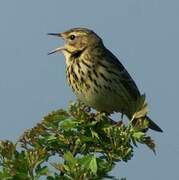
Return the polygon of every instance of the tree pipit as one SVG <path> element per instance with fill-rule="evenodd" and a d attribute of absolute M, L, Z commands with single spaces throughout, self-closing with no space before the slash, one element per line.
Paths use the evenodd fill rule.
<path fill-rule="evenodd" d="M 119 60 L 105 47 L 101 38 L 93 31 L 86 28 L 74 28 L 67 31 L 60 33 L 50 33 L 48 34 L 60 37 L 65 40 L 65 45 L 54 50 L 50 54 L 60 51 L 64 54 L 66 62 L 66 76 L 69 84 L 72 89 L 79 100 L 88 106 L 93 108 L 100 112 L 104 112 L 109 114 L 115 112 L 119 112 L 126 115 L 130 120 L 131 118 L 134 122 L 136 119 L 140 119 L 136 121 L 138 124 L 143 117 L 148 122 L 148 127 L 154 130 L 162 132 L 161 128 L 152 121 L 146 114 L 146 104 L 140 99 L 146 99 L 140 93 L 134 81 Z M 136 109 L 141 102 L 142 102 L 141 109 Z"/>

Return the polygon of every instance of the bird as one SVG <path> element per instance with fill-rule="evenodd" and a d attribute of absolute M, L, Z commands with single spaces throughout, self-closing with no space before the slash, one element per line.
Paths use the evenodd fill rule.
<path fill-rule="evenodd" d="M 133 112 L 131 110 L 132 108 L 141 96 L 141 94 L 135 82 L 124 66 L 112 52 L 106 48 L 101 37 L 96 34 L 93 30 L 87 28 L 81 27 L 77 27 L 65 31 L 60 33 L 48 33 L 48 35 L 59 37 L 65 41 L 64 46 L 59 47 L 48 53 L 49 55 L 58 52 L 62 52 L 65 58 L 66 70 L 66 77 L 69 85 L 72 89 L 76 96 L 79 101 L 83 103 L 89 107 L 91 107 L 97 111 L 102 112 L 109 114 L 116 112 L 126 115 L 130 120 L 133 116 Z M 148 124 L 148 128 L 160 132 L 163 130 L 146 115 L 145 114 L 145 119 L 147 119 Z"/>

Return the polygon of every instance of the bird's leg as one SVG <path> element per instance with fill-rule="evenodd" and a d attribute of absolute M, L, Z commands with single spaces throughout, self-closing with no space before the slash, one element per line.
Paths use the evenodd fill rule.
<path fill-rule="evenodd" d="M 122 110 L 121 113 L 121 121 L 123 121 L 124 114 L 124 110 Z"/>
<path fill-rule="evenodd" d="M 121 113 L 121 120 L 123 120 L 124 114 L 125 113 Z"/>

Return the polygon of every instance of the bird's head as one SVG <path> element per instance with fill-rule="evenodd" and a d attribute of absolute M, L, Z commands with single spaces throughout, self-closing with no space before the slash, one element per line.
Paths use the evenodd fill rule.
<path fill-rule="evenodd" d="M 65 42 L 64 46 L 62 47 L 57 48 L 48 54 L 51 54 L 60 51 L 64 53 L 65 54 L 72 54 L 72 55 L 77 53 L 82 52 L 89 47 L 93 47 L 97 46 L 97 45 L 102 43 L 102 41 L 100 37 L 95 33 L 93 31 L 86 28 L 75 28 L 71 29 L 61 33 L 50 33 L 47 35 L 52 35 L 54 36 L 61 37 Z"/>

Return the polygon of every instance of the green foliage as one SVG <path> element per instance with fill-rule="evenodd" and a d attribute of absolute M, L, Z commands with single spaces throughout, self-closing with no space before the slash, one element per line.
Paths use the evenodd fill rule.
<path fill-rule="evenodd" d="M 135 126 L 130 122 L 127 126 L 121 122 L 116 122 L 114 121 L 104 114 L 95 114 L 90 111 L 90 109 L 80 104 L 75 103 L 71 103 L 67 112 L 61 109 L 53 112 L 46 116 L 42 121 L 33 128 L 25 132 L 15 144 L 9 141 L 0 141 L 0 179 L 5 180 L 14 180 L 18 179 L 23 180 L 37 180 L 41 177 L 50 180 L 56 180 L 60 179 L 68 180 L 101 179 L 105 177 L 109 179 L 115 179 L 115 177 L 107 176 L 117 162 L 122 161 L 126 162 L 133 157 L 134 147 L 139 143 L 146 145 L 155 152 L 155 145 L 152 139 L 140 128 Z M 56 159 L 52 161 L 53 157 Z"/>

